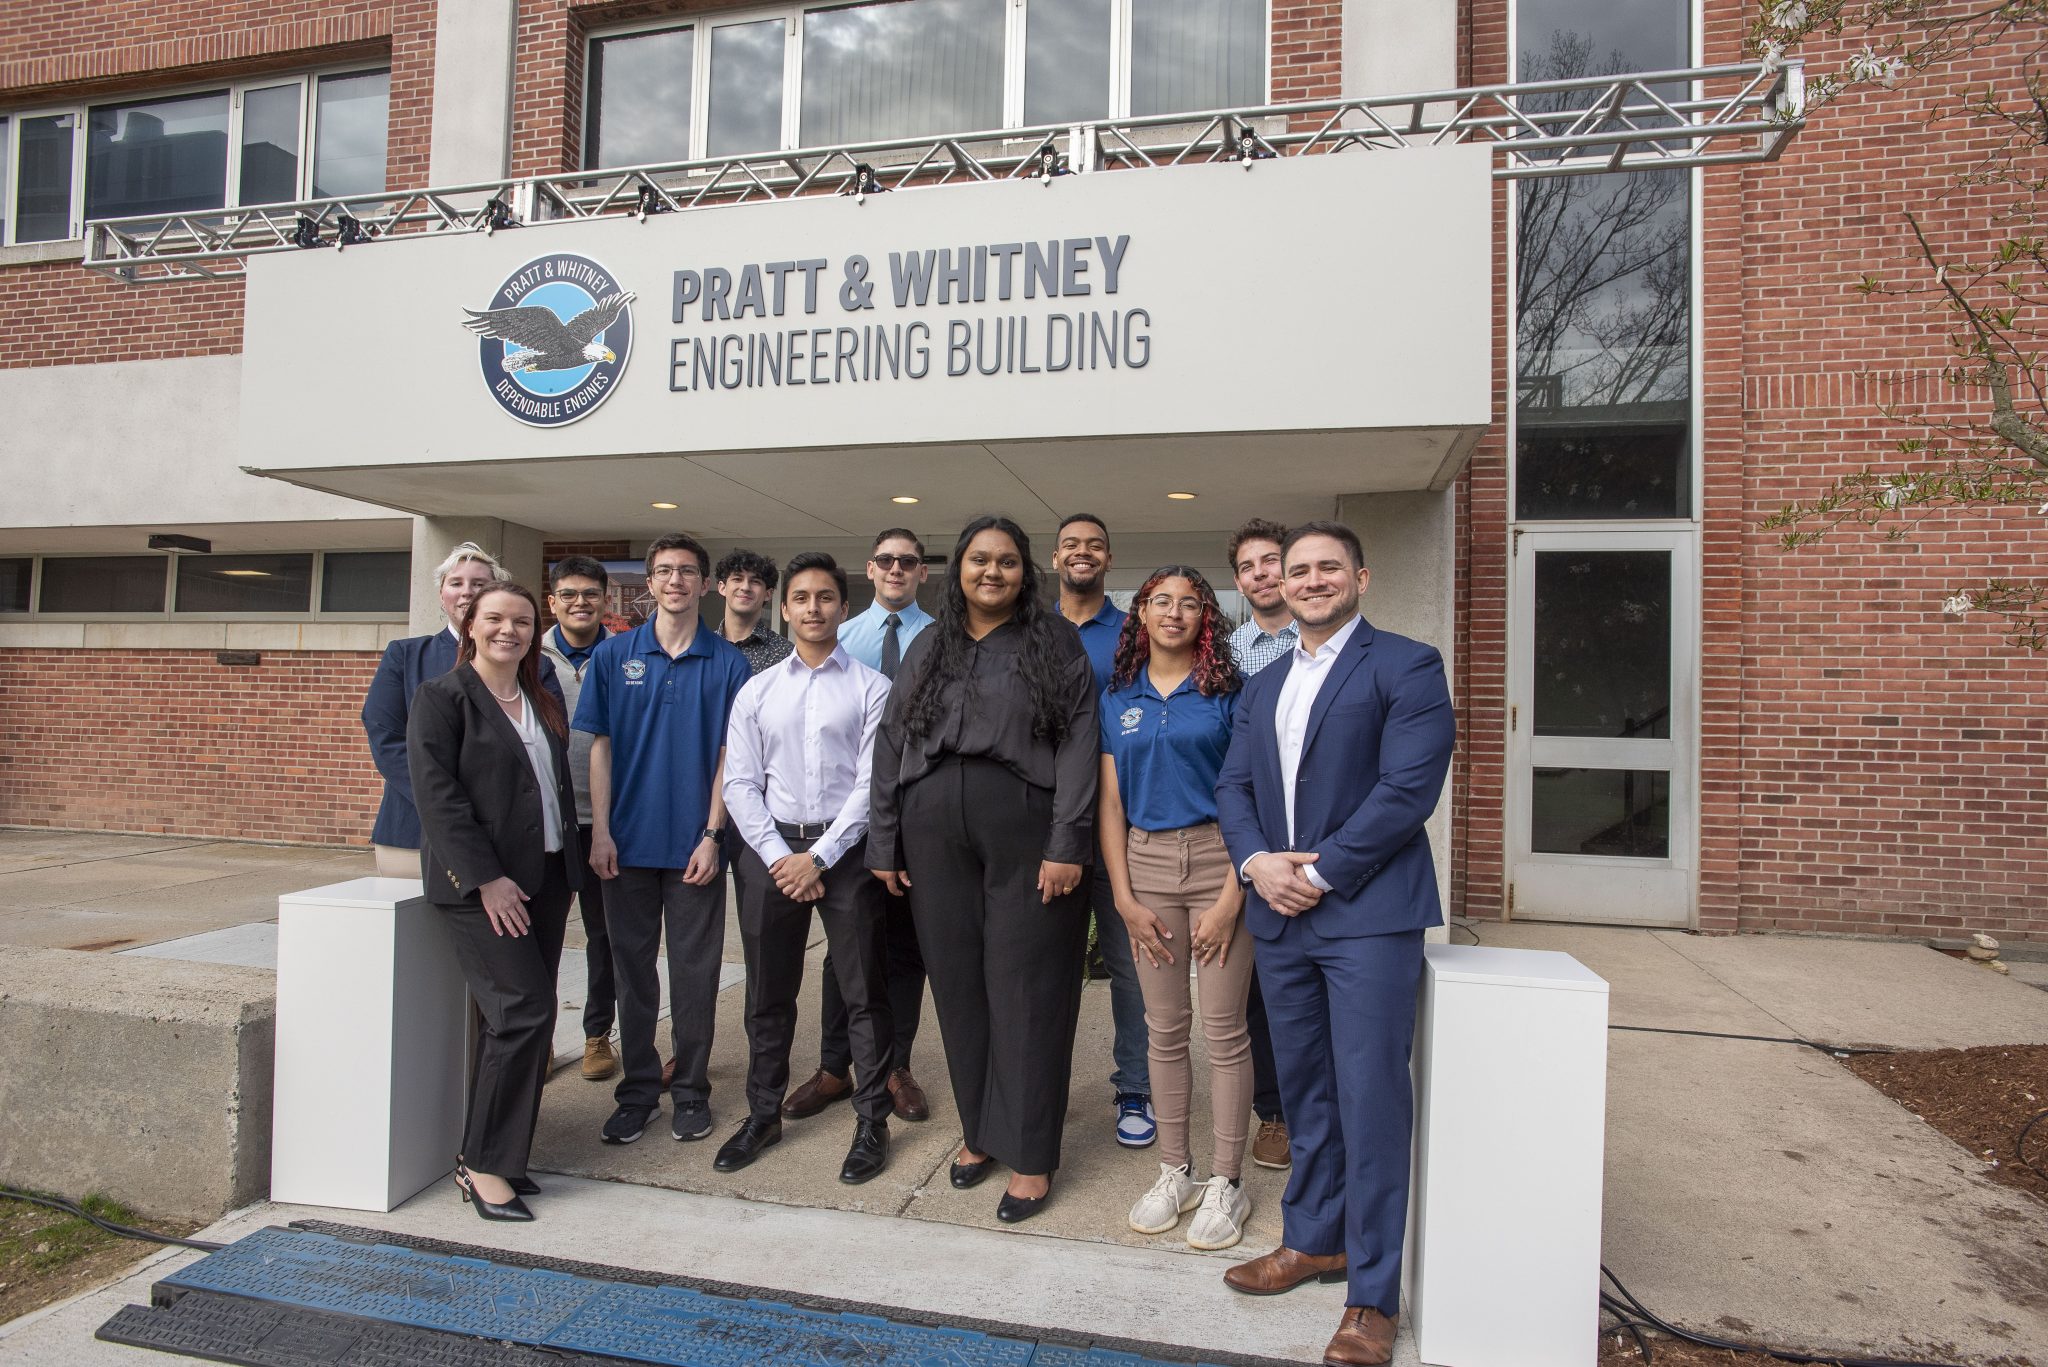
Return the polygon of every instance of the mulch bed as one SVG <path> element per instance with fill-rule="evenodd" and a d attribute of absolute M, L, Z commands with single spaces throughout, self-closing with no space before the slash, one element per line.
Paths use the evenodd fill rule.
<path fill-rule="evenodd" d="M 1910 1110 L 1977 1157 L 1987 1178 L 2048 1201 L 2048 1118 L 2036 1123 L 2026 1137 L 2024 1162 L 2014 1148 L 2017 1137 L 2030 1117 L 2048 1109 L 2048 1045 L 2011 1045 L 1859 1055 L 1842 1062 L 1860 1078 Z"/>

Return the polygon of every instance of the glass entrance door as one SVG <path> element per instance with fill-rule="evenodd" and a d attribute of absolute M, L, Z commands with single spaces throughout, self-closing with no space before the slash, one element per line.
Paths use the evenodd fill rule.
<path fill-rule="evenodd" d="M 1515 532 L 1508 789 L 1509 914 L 1511 918 L 1683 926 L 1692 921 L 1695 807 L 1694 533 L 1690 531 L 1523 531 Z"/>

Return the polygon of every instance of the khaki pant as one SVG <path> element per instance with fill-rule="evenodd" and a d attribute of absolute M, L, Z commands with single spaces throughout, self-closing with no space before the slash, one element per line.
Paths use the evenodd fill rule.
<path fill-rule="evenodd" d="M 1215 901 L 1233 870 L 1216 824 L 1171 831 L 1129 830 L 1128 865 L 1135 896 L 1167 927 L 1174 963 L 1153 966 L 1141 949 L 1134 954 L 1149 1033 L 1149 1064 L 1161 1159 L 1170 1166 L 1189 1164 L 1192 1079 L 1189 1046 L 1193 1007 L 1189 968 L 1191 927 Z M 1223 961 L 1198 964 L 1202 1021 L 1210 1060 L 1214 1175 L 1239 1178 L 1248 1135 L 1253 1083 L 1245 1005 L 1253 973 L 1253 942 L 1241 916 Z"/>
<path fill-rule="evenodd" d="M 416 848 L 410 849 L 373 844 L 376 876 L 386 878 L 398 878 L 417 879 L 422 877 L 420 851 Z"/>

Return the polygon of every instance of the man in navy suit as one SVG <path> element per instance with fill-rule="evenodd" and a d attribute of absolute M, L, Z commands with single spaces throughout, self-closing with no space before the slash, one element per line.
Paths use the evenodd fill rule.
<path fill-rule="evenodd" d="M 1220 830 L 1247 889 L 1246 922 L 1256 940 L 1256 967 L 1270 1022 L 1283 1107 L 1291 1126 L 1292 1173 L 1283 1202 L 1283 1245 L 1224 1274 L 1234 1290 L 1273 1295 L 1313 1279 L 1348 1284 L 1347 1309 L 1323 1360 L 1334 1365 L 1390 1362 L 1399 1306 L 1413 1120 L 1409 1063 L 1422 963 L 1423 930 L 1443 921 L 1425 823 L 1438 803 L 1455 741 L 1455 722 L 1440 654 L 1426 644 L 1373 628 L 1358 611 L 1369 577 L 1356 533 L 1338 522 L 1310 522 L 1292 530 L 1283 544 L 1284 593 L 1301 632 L 1296 649 L 1246 684 L 1217 791 Z"/>

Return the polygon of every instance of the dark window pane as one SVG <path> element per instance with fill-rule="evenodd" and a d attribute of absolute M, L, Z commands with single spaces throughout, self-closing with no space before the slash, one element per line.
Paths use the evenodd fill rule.
<path fill-rule="evenodd" d="M 1536 554 L 1533 727 L 1538 736 L 1629 738 L 1668 738 L 1671 734 L 1671 557 L 1668 551 L 1568 551 Z"/>
<path fill-rule="evenodd" d="M 28 557 L 0 558 L 0 613 L 24 613 L 29 610 L 33 560 Z"/>
<path fill-rule="evenodd" d="M 809 147 L 931 134 L 979 131 L 1000 126 L 1005 34 L 1004 0 L 893 0 L 887 3 L 806 12 L 803 18 L 803 71 L 800 109 L 801 139 Z"/>
<path fill-rule="evenodd" d="M 1131 114 L 1138 116 L 1258 105 L 1264 103 L 1266 80 L 1266 0 L 1131 0 Z"/>
<path fill-rule="evenodd" d="M 1689 516 L 1692 508 L 1688 435 L 1690 428 L 1682 414 L 1661 423 L 1645 412 L 1638 423 L 1548 422 L 1549 415 L 1524 407 L 1518 414 L 1516 516 L 1522 519 L 1668 518 Z"/>
<path fill-rule="evenodd" d="M 405 612 L 409 609 L 411 555 L 406 551 L 328 553 L 324 560 L 321 606 L 322 612 Z"/>
<path fill-rule="evenodd" d="M 1026 13 L 1024 122 L 1032 125 L 1105 118 L 1110 110 L 1110 46 L 1112 34 L 1112 0 L 1033 0 Z"/>
<path fill-rule="evenodd" d="M 299 193 L 301 87 L 296 83 L 249 91 L 244 93 L 240 159 L 239 202 L 246 205 L 297 201 Z"/>
<path fill-rule="evenodd" d="M 598 40 L 591 44 L 585 165 L 589 167 L 617 167 L 688 160 L 694 30 L 681 28 Z"/>
<path fill-rule="evenodd" d="M 164 609 L 165 558 L 159 555 L 104 557 L 47 557 L 43 560 L 39 608 L 42 613 L 158 613 Z"/>
<path fill-rule="evenodd" d="M 225 204 L 229 109 L 229 94 L 224 90 L 162 100 L 92 108 L 88 116 L 85 213 L 87 220 L 216 208 Z"/>
<path fill-rule="evenodd" d="M 1531 836 L 1531 851 L 1542 853 L 1648 858 L 1669 858 L 1669 774 L 1658 771 L 1537 768 L 1533 770 Z"/>
<path fill-rule="evenodd" d="M 175 606 L 176 612 L 230 613 L 234 612 L 303 613 L 309 609 L 312 568 L 311 554 L 280 555 L 189 555 L 179 557 Z"/>
<path fill-rule="evenodd" d="M 317 198 L 376 194 L 385 190 L 386 158 L 389 115 L 389 70 L 320 78 L 317 85 L 313 193 Z"/>
<path fill-rule="evenodd" d="M 77 118 L 73 113 L 23 118 L 20 127 L 15 241 L 22 242 L 61 240 L 71 236 L 73 140 Z"/>
<path fill-rule="evenodd" d="M 785 21 L 780 18 L 751 23 L 727 25 L 711 29 L 707 153 L 716 156 L 772 150 L 782 145 Z"/>

